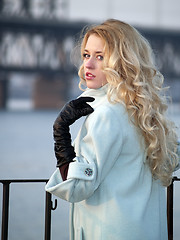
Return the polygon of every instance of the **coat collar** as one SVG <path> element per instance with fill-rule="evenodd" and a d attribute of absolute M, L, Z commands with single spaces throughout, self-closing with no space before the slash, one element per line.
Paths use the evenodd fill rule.
<path fill-rule="evenodd" d="M 102 87 L 97 89 L 91 89 L 87 88 L 80 96 L 81 97 L 92 97 L 96 99 L 92 102 L 88 102 L 89 105 L 95 109 L 96 108 L 100 105 L 105 101 L 107 100 L 107 96 L 108 84 L 107 84 Z"/>
<path fill-rule="evenodd" d="M 88 96 L 97 98 L 98 97 L 102 97 L 106 95 L 107 93 L 108 88 L 108 84 L 107 84 L 102 87 L 97 89 L 93 89 L 87 88 L 86 89 L 80 96 L 85 97 L 83 96 Z"/>

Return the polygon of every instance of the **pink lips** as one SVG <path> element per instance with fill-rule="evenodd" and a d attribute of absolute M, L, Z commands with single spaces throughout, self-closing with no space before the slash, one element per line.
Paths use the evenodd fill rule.
<path fill-rule="evenodd" d="M 93 80 L 96 76 L 89 72 L 86 72 L 86 80 Z"/>

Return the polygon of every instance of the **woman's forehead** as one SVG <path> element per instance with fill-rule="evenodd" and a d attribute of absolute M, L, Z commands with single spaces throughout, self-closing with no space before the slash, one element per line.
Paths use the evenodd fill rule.
<path fill-rule="evenodd" d="M 104 41 L 96 34 L 91 34 L 88 38 L 86 43 L 85 46 L 85 50 L 91 50 L 96 51 L 103 52 L 104 48 Z"/>

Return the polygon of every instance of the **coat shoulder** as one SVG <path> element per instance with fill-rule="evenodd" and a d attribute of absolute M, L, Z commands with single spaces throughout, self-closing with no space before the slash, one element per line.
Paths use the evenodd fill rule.
<path fill-rule="evenodd" d="M 103 116 L 107 118 L 113 118 L 114 120 L 117 119 L 119 121 L 121 118 L 126 117 L 128 116 L 127 112 L 123 104 L 119 103 L 111 103 L 107 100 L 108 101 L 105 101 L 101 104 L 99 105 L 95 108 L 93 113 L 94 117 L 99 117 L 100 115 L 101 119 Z"/>

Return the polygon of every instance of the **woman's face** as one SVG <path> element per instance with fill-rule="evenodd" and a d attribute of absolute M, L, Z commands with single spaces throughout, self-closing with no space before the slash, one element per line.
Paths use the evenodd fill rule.
<path fill-rule="evenodd" d="M 86 84 L 88 88 L 96 89 L 101 87 L 105 85 L 107 82 L 105 75 L 102 71 L 103 62 L 104 54 L 104 43 L 101 38 L 94 34 L 90 35 L 85 46 L 85 47 L 83 55 L 84 71 L 85 76 Z"/>

